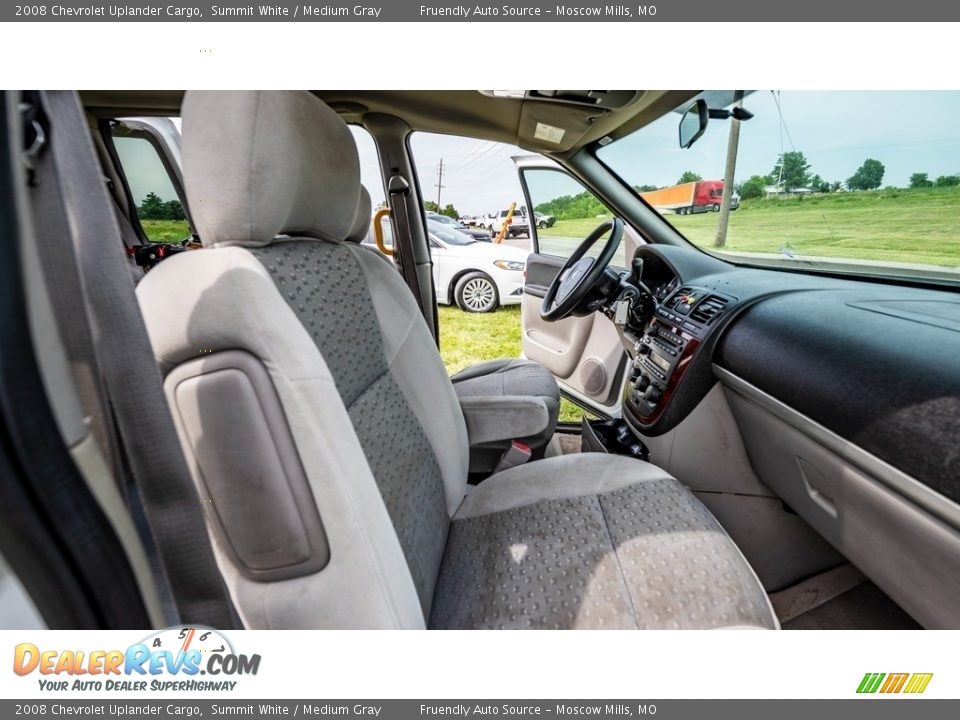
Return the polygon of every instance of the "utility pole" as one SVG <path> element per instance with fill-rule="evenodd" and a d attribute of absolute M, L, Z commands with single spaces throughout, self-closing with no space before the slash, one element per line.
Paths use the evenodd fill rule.
<path fill-rule="evenodd" d="M 724 247 L 728 229 L 731 202 L 738 150 L 741 121 L 731 116 L 723 190 L 721 201 L 720 213 L 715 240 L 715 247 Z M 742 107 L 743 99 L 743 91 L 736 91 L 734 107 Z"/>
<path fill-rule="evenodd" d="M 444 187 L 442 183 L 443 175 L 443 158 L 441 157 L 439 164 L 438 177 L 438 181 L 436 185 L 437 189 L 437 212 L 440 212 L 442 206 L 440 205 L 441 193 L 442 188 Z"/>

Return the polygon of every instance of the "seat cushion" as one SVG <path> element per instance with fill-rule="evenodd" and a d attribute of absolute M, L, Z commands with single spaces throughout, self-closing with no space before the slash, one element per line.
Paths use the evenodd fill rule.
<path fill-rule="evenodd" d="M 479 363 L 465 369 L 451 377 L 456 392 L 459 397 L 469 397 L 511 395 L 539 396 L 552 398 L 559 404 L 560 394 L 555 378 L 541 365 L 531 360 L 515 359 L 500 359 Z"/>
<path fill-rule="evenodd" d="M 451 377 L 454 390 L 458 398 L 534 397 L 543 399 L 549 414 L 542 430 L 532 435 L 514 437 L 507 440 L 502 447 L 509 447 L 510 440 L 521 440 L 536 451 L 544 448 L 554 434 L 559 414 L 560 392 L 555 377 L 540 364 L 526 359 L 499 359 L 480 363 L 467 368 Z M 498 458 L 495 452 L 488 470 L 492 468 Z M 473 459 L 481 464 L 488 458 Z"/>
<path fill-rule="evenodd" d="M 582 454 L 545 459 L 494 475 L 469 494 L 453 519 L 435 595 L 429 626 L 440 629 L 659 629 L 745 627 L 772 628 L 779 627 L 766 593 L 745 558 L 710 513 L 682 484 L 651 464 L 629 458 L 597 454 Z"/>

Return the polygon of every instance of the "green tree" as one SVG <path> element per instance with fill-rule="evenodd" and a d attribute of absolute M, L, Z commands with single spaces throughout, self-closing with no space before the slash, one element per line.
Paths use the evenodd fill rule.
<path fill-rule="evenodd" d="M 830 193 L 833 186 L 831 182 L 825 180 L 816 173 L 810 180 L 809 186 L 814 192 L 823 193 Z"/>
<path fill-rule="evenodd" d="M 847 181 L 848 188 L 852 190 L 869 190 L 879 188 L 881 184 L 885 171 L 884 165 L 879 161 L 874 159 L 868 158 Z"/>
<path fill-rule="evenodd" d="M 436 202 L 428 200 L 424 202 L 424 207 L 425 211 L 430 212 L 439 212 L 440 209 Z"/>
<path fill-rule="evenodd" d="M 661 188 L 657 187 L 659 186 L 648 184 L 639 185 L 633 187 L 639 193 L 643 193 L 655 191 Z"/>
<path fill-rule="evenodd" d="M 933 187 L 934 183 L 929 178 L 927 173 L 915 173 L 910 176 L 909 183 L 909 187 L 912 189 Z"/>
<path fill-rule="evenodd" d="M 153 219 L 158 220 L 165 219 L 166 211 L 164 202 L 159 196 L 150 191 L 144 199 L 141 204 L 137 209 L 137 213 L 140 219 Z"/>
<path fill-rule="evenodd" d="M 753 175 L 741 184 L 739 190 L 740 197 L 744 200 L 764 197 L 769 180 L 766 176 Z"/>
<path fill-rule="evenodd" d="M 833 181 L 835 182 L 830 183 L 830 192 L 834 192 L 838 191 L 842 186 L 844 184 L 840 181 Z"/>
<path fill-rule="evenodd" d="M 786 191 L 807 187 L 809 180 L 809 173 L 810 165 L 801 151 L 791 151 L 778 156 L 774 169 L 771 175 L 775 182 L 779 182 L 782 189 Z"/>
<path fill-rule="evenodd" d="M 454 219 L 459 219 L 459 214 L 456 209 L 452 204 L 447 204 L 440 212 L 441 214 Z"/>
<path fill-rule="evenodd" d="M 164 219 L 181 221 L 186 219 L 185 213 L 182 205 L 179 200 L 170 200 L 163 204 L 163 209 Z"/>
<path fill-rule="evenodd" d="M 599 215 L 605 215 L 609 213 L 606 207 L 589 191 L 584 191 L 574 196 L 564 195 L 539 204 L 534 208 L 536 212 L 547 215 L 552 215 L 558 219 L 576 219 L 593 218 Z"/>
<path fill-rule="evenodd" d="M 936 187 L 955 187 L 960 185 L 960 175 L 947 175 L 938 177 L 935 183 Z"/>
<path fill-rule="evenodd" d="M 688 171 L 684 171 L 677 183 L 678 185 L 702 180 L 702 177 L 698 174 L 692 171 Z"/>

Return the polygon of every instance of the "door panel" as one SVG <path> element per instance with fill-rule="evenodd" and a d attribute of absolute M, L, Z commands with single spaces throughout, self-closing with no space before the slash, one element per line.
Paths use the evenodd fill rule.
<path fill-rule="evenodd" d="M 556 322 L 546 322 L 540 316 L 540 306 L 547 289 L 569 256 L 583 240 L 577 235 L 584 224 L 591 225 L 591 218 L 564 225 L 556 225 L 543 240 L 543 249 L 548 252 L 541 253 L 541 239 L 535 224 L 531 224 L 532 245 L 535 252 L 528 257 L 526 279 L 521 307 L 522 347 L 524 356 L 543 365 L 555 376 L 563 391 L 581 404 L 607 416 L 619 416 L 620 391 L 627 359 L 620 336 L 612 322 L 599 312 L 585 317 L 572 317 Z M 573 195 L 588 192 L 579 182 L 556 164 L 539 157 L 516 158 L 528 209 L 552 196 Z M 627 233 L 620 249 L 632 254 L 636 247 L 636 237 Z M 618 252 L 613 264 L 626 264 L 626 256 Z M 593 254 L 599 251 L 602 240 L 591 249 Z M 537 178 L 531 185 L 527 174 L 535 174 Z M 598 225 L 602 219 L 592 218 Z"/>
<path fill-rule="evenodd" d="M 617 330 L 610 320 L 598 313 L 585 317 L 572 317 L 556 322 L 546 322 L 540 316 L 540 307 L 546 288 L 556 275 L 565 259 L 547 255 L 533 254 L 527 260 L 527 279 L 521 304 L 522 346 L 525 357 L 540 363 L 555 376 L 563 389 L 607 414 L 618 404 L 620 384 L 625 356 Z"/>

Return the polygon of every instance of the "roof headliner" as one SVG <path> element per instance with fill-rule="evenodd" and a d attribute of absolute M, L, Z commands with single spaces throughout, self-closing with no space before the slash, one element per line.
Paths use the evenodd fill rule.
<path fill-rule="evenodd" d="M 617 109 L 606 109 L 563 101 L 509 97 L 495 97 L 472 90 L 334 90 L 314 92 L 350 122 L 361 123 L 367 113 L 384 113 L 402 118 L 413 130 L 465 136 L 513 144 L 530 151 L 544 153 L 561 159 L 606 136 L 616 139 L 649 123 L 695 96 L 697 91 L 635 91 L 631 100 Z M 184 91 L 143 91 L 110 90 L 106 91 L 80 91 L 81 101 L 89 112 L 97 116 L 138 115 L 167 115 L 178 114 Z M 552 125 L 565 131 L 560 143 L 549 143 L 534 136 L 537 123 Z"/>

